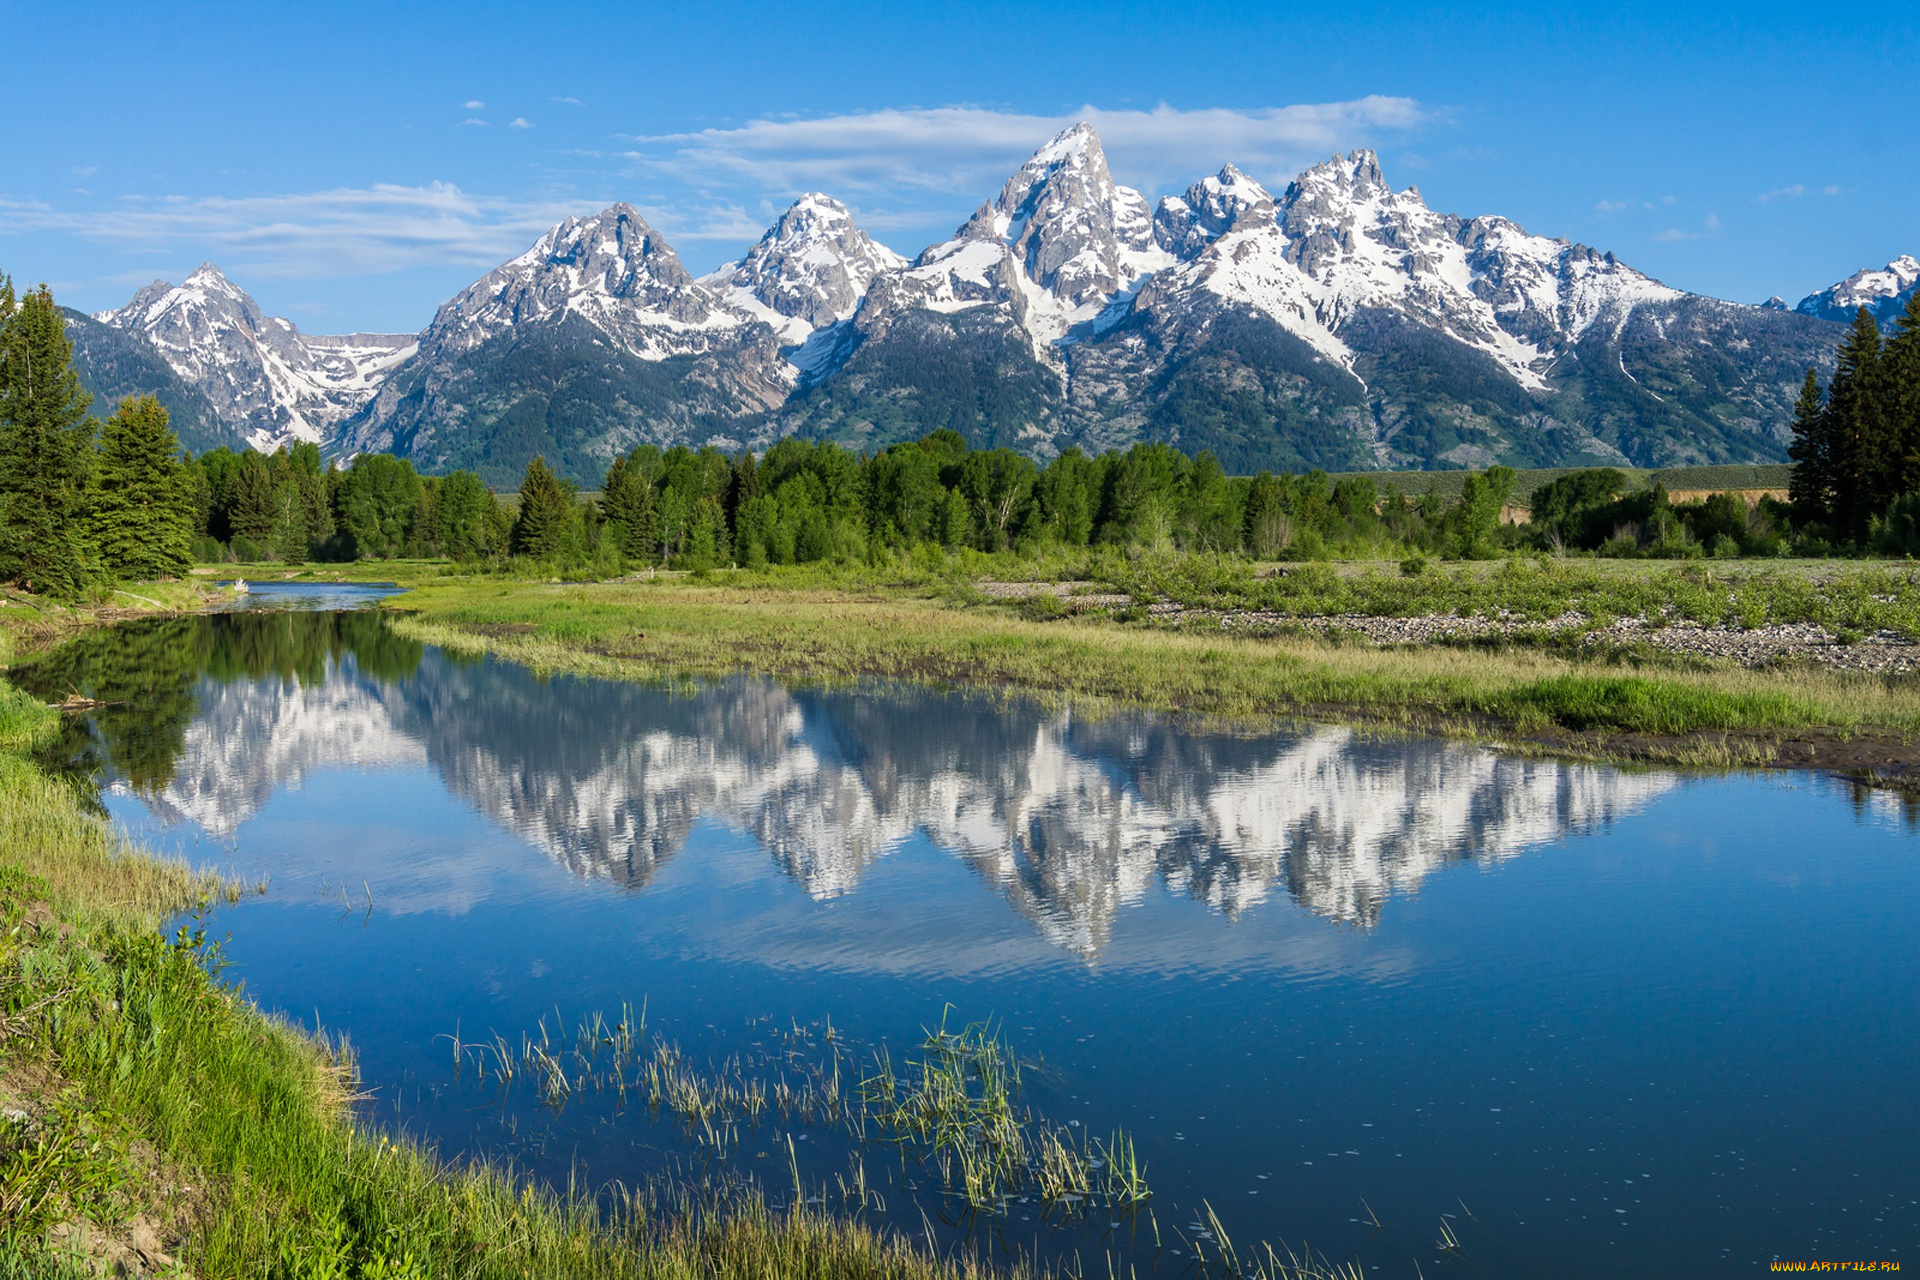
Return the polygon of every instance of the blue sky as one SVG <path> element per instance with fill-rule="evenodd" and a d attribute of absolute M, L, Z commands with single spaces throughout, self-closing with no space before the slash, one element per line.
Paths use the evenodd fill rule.
<path fill-rule="evenodd" d="M 418 329 L 444 298 L 527 245 L 558 217 L 624 199 L 640 207 L 698 273 L 738 255 L 797 192 L 820 188 L 846 201 L 876 236 L 907 255 L 944 236 L 1056 127 L 1089 114 L 1101 130 L 1116 177 L 1157 197 L 1231 160 L 1273 186 L 1332 151 L 1372 145 L 1395 187 L 1415 184 L 1439 211 L 1506 214 L 1533 231 L 1594 244 L 1680 288 L 1746 301 L 1798 296 L 1920 246 L 1920 143 L 1907 110 L 1920 46 L 1920 5 L 1619 5 L 1447 10 L 1435 5 L 818 3 L 505 4 L 29 4 L 0 0 L 0 45 L 11 53 L 0 89 L 0 269 L 88 310 L 119 304 L 139 285 L 214 260 L 268 309 L 316 332 Z"/>

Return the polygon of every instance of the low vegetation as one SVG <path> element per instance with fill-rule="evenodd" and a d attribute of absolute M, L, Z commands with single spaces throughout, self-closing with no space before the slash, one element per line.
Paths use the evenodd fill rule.
<path fill-rule="evenodd" d="M 1687 662 L 1622 646 L 1610 651 L 1502 642 L 1384 647 L 1331 635 L 1243 634 L 1217 624 L 1162 626 L 1129 595 L 1082 613 L 980 595 L 970 571 L 950 578 L 907 564 L 897 578 L 863 568 L 838 577 L 792 570 L 608 583 L 505 583 L 491 577 L 422 579 L 397 605 L 401 633 L 457 649 L 498 653 L 540 667 L 655 680 L 745 670 L 826 682 L 870 676 L 1017 689 L 1045 699 L 1102 701 L 1231 716 L 1308 716 L 1522 742 L 1553 750 L 1637 759 L 1737 764 L 1777 759 L 1784 742 L 1842 736 L 1856 743 L 1899 744 L 1920 725 L 1920 690 L 1911 680 L 1799 669 L 1790 674 Z M 1584 579 L 1547 589 L 1530 579 L 1557 571 L 1531 566 L 1470 566 L 1443 575 L 1429 599 L 1442 606 L 1466 599 L 1502 609 L 1529 600 L 1541 614 L 1562 608 Z M 1915 588 L 1903 584 L 1895 605 L 1873 600 L 1871 589 L 1820 592 L 1774 578 L 1734 597 L 1794 617 L 1793 610 L 1841 611 L 1856 593 L 1866 598 L 1859 621 L 1911 626 Z M 1324 595 L 1305 595 L 1310 607 L 1363 603 L 1374 586 L 1398 581 L 1380 569 L 1314 578 Z M 1637 599 L 1668 609 L 1675 599 L 1638 577 L 1586 585 L 1625 607 Z M 1399 599 L 1384 584 L 1378 607 Z"/>

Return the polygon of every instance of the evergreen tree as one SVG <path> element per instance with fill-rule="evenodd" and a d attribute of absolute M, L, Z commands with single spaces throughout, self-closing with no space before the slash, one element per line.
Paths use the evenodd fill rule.
<path fill-rule="evenodd" d="M 125 577 L 145 579 L 184 574 L 192 565 L 191 542 L 194 531 L 194 497 L 187 464 L 179 457 L 180 444 L 169 426 L 167 412 L 153 396 L 124 399 L 102 429 L 91 518 L 94 542 L 108 572 Z"/>
<path fill-rule="evenodd" d="M 634 455 L 616 458 L 610 466 L 602 490 L 602 506 L 609 532 L 624 555 L 637 559 L 653 559 L 656 552 L 654 509 L 654 486 L 637 451 Z"/>
<path fill-rule="evenodd" d="M 564 484 L 554 476 L 539 455 L 528 464 L 519 492 L 520 502 L 512 533 L 512 548 L 515 554 L 544 558 L 557 555 L 565 548 L 575 515 L 572 495 Z"/>
<path fill-rule="evenodd" d="M 276 480 L 271 462 L 265 455 L 249 450 L 243 454 L 230 482 L 228 494 L 228 521 L 231 535 L 241 536 L 265 544 L 271 539 L 278 514 L 275 491 Z"/>
<path fill-rule="evenodd" d="M 456 470 L 441 481 L 435 509 L 436 539 L 442 553 L 456 559 L 467 559 L 494 554 L 497 550 L 492 513 L 497 504 L 493 493 L 475 473 Z"/>
<path fill-rule="evenodd" d="M 1804 524 L 1829 522 L 1832 517 L 1833 484 L 1825 400 L 1814 369 L 1808 368 L 1796 403 L 1792 425 L 1792 440 L 1788 452 L 1794 463 L 1789 485 L 1789 500 L 1798 521 Z"/>
<path fill-rule="evenodd" d="M 97 423 L 86 413 L 90 401 L 71 366 L 71 351 L 63 318 L 44 285 L 16 305 L 11 283 L 0 277 L 0 581 L 15 581 L 31 590 L 70 597 L 79 595 L 98 575 L 98 562 L 89 541 L 86 517 Z"/>
<path fill-rule="evenodd" d="M 1885 506 L 1886 437 L 1881 380 L 1882 344 L 1877 326 L 1870 312 L 1862 306 L 1839 349 L 1835 373 L 1829 388 L 1825 411 L 1832 524 L 1836 535 L 1853 540 L 1865 532 L 1868 519 Z"/>
<path fill-rule="evenodd" d="M 1920 288 L 1913 292 L 1885 347 L 1883 382 L 1893 476 L 1892 491 L 1895 497 L 1920 491 Z"/>
<path fill-rule="evenodd" d="M 355 558 L 390 558 L 403 554 L 410 540 L 422 490 L 422 482 L 409 461 L 386 454 L 361 454 L 342 476 L 335 498 L 339 525 L 351 542 Z"/>

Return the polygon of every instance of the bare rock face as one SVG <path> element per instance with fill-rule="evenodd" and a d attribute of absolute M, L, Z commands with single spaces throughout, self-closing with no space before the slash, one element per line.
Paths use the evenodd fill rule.
<path fill-rule="evenodd" d="M 295 440 L 317 441 L 371 399 L 386 374 L 413 354 L 413 335 L 349 335 L 333 337 L 305 335 L 289 320 L 265 316 L 253 298 L 228 280 L 212 263 L 205 263 L 178 286 L 159 280 L 137 292 L 125 307 L 96 314 L 95 321 L 143 337 L 180 379 L 200 392 L 221 418 L 256 447 L 270 449 Z"/>

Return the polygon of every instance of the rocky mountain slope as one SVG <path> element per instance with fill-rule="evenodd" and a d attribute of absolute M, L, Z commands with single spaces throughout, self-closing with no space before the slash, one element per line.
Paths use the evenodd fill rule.
<path fill-rule="evenodd" d="M 845 207 L 821 194 L 802 195 L 739 261 L 696 281 L 656 230 L 626 204 L 567 222 L 444 305 L 419 338 L 316 339 L 270 318 L 208 266 L 177 288 L 155 284 L 99 324 L 143 340 L 226 428 L 262 443 L 319 436 L 337 453 L 389 448 L 435 470 L 467 465 L 509 483 L 535 452 L 590 483 L 614 455 L 639 441 L 756 448 L 792 431 L 873 448 L 943 427 L 1044 458 L 1071 444 L 1095 450 L 1149 440 L 1214 451 L 1229 469 L 1731 462 L 1782 459 L 1793 397 L 1806 367 L 1830 363 L 1841 313 L 1865 296 L 1890 306 L 1920 271 L 1911 258 L 1851 279 L 1791 310 L 1724 302 L 1678 291 L 1593 248 L 1533 234 L 1502 217 L 1463 218 L 1429 209 L 1417 188 L 1393 189 L 1371 151 L 1332 157 L 1275 194 L 1231 165 L 1156 204 L 1114 181 L 1094 129 L 1082 123 L 1051 139 L 947 239 L 908 261 L 870 239 Z"/>

